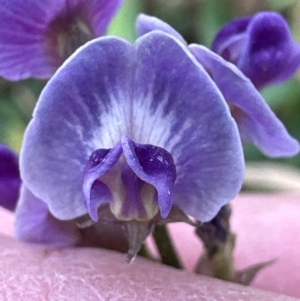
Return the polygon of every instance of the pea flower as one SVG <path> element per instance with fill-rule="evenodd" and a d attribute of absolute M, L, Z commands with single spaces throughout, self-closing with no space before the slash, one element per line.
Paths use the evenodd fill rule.
<path fill-rule="evenodd" d="M 10 210 L 14 210 L 16 205 L 19 194 L 19 190 L 21 182 L 20 178 L 19 169 L 18 158 L 17 154 L 6 145 L 0 143 L 0 205 Z"/>
<path fill-rule="evenodd" d="M 289 135 L 281 121 L 277 118 L 250 80 L 234 65 L 208 49 L 204 46 L 195 44 L 187 45 L 182 36 L 166 23 L 154 17 L 142 14 L 138 16 L 136 25 L 138 33 L 141 36 L 155 30 L 159 30 L 174 36 L 185 44 L 200 64 L 205 68 L 217 85 L 231 108 L 231 114 L 237 123 L 241 137 L 244 142 L 249 142 L 254 144 L 266 155 L 270 157 L 280 157 L 296 155 L 299 151 L 299 143 Z"/>
<path fill-rule="evenodd" d="M 36 206 L 27 207 L 32 200 L 43 203 L 43 216 L 51 215 L 61 222 L 85 220 L 90 216 L 93 222 L 122 223 L 128 231 L 131 259 L 136 254 L 145 238 L 151 231 L 155 223 L 173 220 L 187 214 L 201 221 L 211 220 L 222 206 L 234 198 L 239 191 L 243 181 L 244 167 L 243 153 L 237 128 L 220 91 L 184 45 L 171 36 L 161 32 L 152 32 L 138 39 L 133 45 L 123 39 L 115 37 L 99 38 L 88 43 L 69 58 L 47 84 L 41 95 L 31 121 L 26 131 L 21 156 L 21 173 L 26 189 L 22 195 L 17 210 L 17 232 L 20 239 L 27 240 L 23 230 L 25 225 L 37 225 Z M 31 241 L 39 230 L 31 226 Z"/>
<path fill-rule="evenodd" d="M 285 81 L 294 75 L 300 65 L 300 45 L 294 41 L 288 25 L 284 18 L 279 14 L 275 12 L 261 12 L 251 17 L 245 17 L 237 19 L 226 24 L 219 32 L 215 38 L 212 46 L 212 50 L 219 54 L 225 59 L 233 63 L 253 82 L 256 87 L 260 89 L 268 85 Z"/>
<path fill-rule="evenodd" d="M 10 80 L 19 80 L 31 77 L 46 79 L 50 78 L 67 57 L 79 47 L 91 39 L 104 35 L 110 23 L 123 1 L 121 0 L 55 0 L 57 1 L 49 0 L 0 0 L 0 76 Z"/>

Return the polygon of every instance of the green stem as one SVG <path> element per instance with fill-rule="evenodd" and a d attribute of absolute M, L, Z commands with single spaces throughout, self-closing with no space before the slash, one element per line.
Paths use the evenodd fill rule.
<path fill-rule="evenodd" d="M 202 224 L 196 229 L 196 233 L 203 243 L 205 248 L 205 253 L 201 257 L 196 267 L 195 272 L 199 274 L 205 274 L 209 269 L 209 274 L 216 278 L 217 278 L 229 281 L 233 281 L 235 274 L 233 255 L 235 244 L 235 234 L 231 232 L 230 225 L 231 210 L 230 205 L 224 205 L 214 219 L 208 222 Z"/>
<path fill-rule="evenodd" d="M 154 230 L 153 237 L 155 241 L 157 247 L 161 256 L 162 263 L 176 268 L 178 269 L 182 269 L 182 265 L 179 259 L 173 246 L 171 238 L 165 225 L 157 225 Z"/>
<path fill-rule="evenodd" d="M 154 260 L 154 258 L 149 250 L 145 244 L 146 243 L 144 243 L 141 248 L 139 252 L 138 251 L 138 255 L 150 260 Z"/>

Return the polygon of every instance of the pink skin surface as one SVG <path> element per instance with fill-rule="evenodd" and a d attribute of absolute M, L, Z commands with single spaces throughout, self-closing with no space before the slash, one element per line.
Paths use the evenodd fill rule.
<path fill-rule="evenodd" d="M 0 253 L 0 300 L 88 300 L 204 300 L 237 300 L 241 301 L 252 300 L 275 300 L 300 300 L 286 295 L 296 296 L 300 297 L 300 268 L 300 254 L 298 250 L 300 241 L 300 196 L 295 195 L 275 196 L 239 196 L 233 203 L 234 214 L 232 223 L 234 231 L 238 234 L 236 253 L 236 264 L 238 268 L 244 268 L 251 264 L 262 261 L 277 258 L 276 263 L 262 271 L 252 285 L 265 289 L 261 290 L 253 287 L 246 287 L 206 277 L 193 274 L 188 271 L 180 271 L 162 265 L 138 258 L 131 264 L 126 264 L 124 254 L 101 249 L 82 248 L 58 249 L 50 249 L 44 246 L 24 244 L 17 241 L 12 237 L 14 216 L 4 210 L 0 210 Z M 195 239 L 192 228 L 178 224 L 171 227 L 175 242 L 187 268 L 191 270 L 200 253 L 200 243 Z M 287 295 L 277 294 L 267 290 L 277 291 Z"/>

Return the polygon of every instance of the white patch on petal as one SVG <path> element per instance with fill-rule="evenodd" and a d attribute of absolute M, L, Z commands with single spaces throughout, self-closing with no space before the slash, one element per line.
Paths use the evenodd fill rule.
<path fill-rule="evenodd" d="M 129 110 L 124 106 L 120 105 L 120 100 L 118 100 L 112 96 L 108 113 L 104 112 L 99 116 L 99 120 L 102 126 L 95 130 L 93 141 L 94 147 L 95 149 L 102 148 L 112 148 L 120 141 L 122 136 L 128 133 L 128 127 L 129 129 L 128 120 Z M 124 103 L 128 103 L 125 100 Z"/>
<path fill-rule="evenodd" d="M 169 93 L 166 92 L 160 103 L 154 111 L 152 107 L 153 94 L 149 94 L 144 98 L 134 102 L 134 107 L 129 106 L 133 101 L 121 100 L 127 96 L 121 95 L 118 96 L 119 99 L 112 97 L 108 108 L 99 115 L 99 123 L 101 126 L 95 129 L 93 138 L 90 144 L 91 149 L 108 148 L 113 148 L 121 139 L 124 135 L 128 135 L 132 139 L 138 143 L 146 144 L 150 144 L 164 148 L 176 157 L 181 155 L 175 151 L 178 149 L 175 145 L 180 145 L 182 138 L 186 135 L 185 131 L 193 126 L 193 121 L 187 118 L 183 120 L 180 129 L 175 135 L 170 132 L 175 118 L 172 111 L 165 113 L 165 108 L 169 102 Z M 82 135 L 79 127 L 76 131 L 78 135 Z"/>
<path fill-rule="evenodd" d="M 143 99 L 139 99 L 133 109 L 132 124 L 132 134 L 131 138 L 139 143 L 147 144 L 151 144 L 157 146 L 164 147 L 169 137 L 170 133 L 170 128 L 172 124 L 169 120 L 171 118 L 170 113 L 164 115 L 164 109 L 168 102 L 168 95 L 165 96 L 155 110 L 151 108 L 153 96 L 152 94 Z"/>

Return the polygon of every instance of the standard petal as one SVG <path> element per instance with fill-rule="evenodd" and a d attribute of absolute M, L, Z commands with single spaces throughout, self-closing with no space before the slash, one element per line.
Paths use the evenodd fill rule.
<path fill-rule="evenodd" d="M 133 118 L 137 125 L 134 136 L 130 136 L 138 143 L 155 145 L 163 148 L 172 155 L 176 166 L 177 174 L 173 192 L 174 204 L 186 213 L 202 221 L 210 220 L 217 212 L 220 207 L 231 200 L 238 192 L 243 182 L 244 166 L 242 147 L 236 125 L 231 116 L 227 105 L 222 95 L 215 84 L 187 48 L 161 33 L 155 32 L 138 40 L 138 54 L 139 60 L 146 63 L 138 65 L 135 77 L 138 81 L 136 93 L 137 103 L 135 108 L 142 107 L 139 103 L 143 103 L 144 109 L 134 111 Z"/>
<path fill-rule="evenodd" d="M 238 124 L 242 139 L 248 142 L 252 142 L 263 152 L 268 156 L 273 157 L 295 156 L 299 151 L 299 143 L 289 135 L 281 121 L 277 118 L 260 94 L 248 78 L 232 64 L 227 62 L 220 57 L 203 46 L 197 45 L 190 45 L 190 49 L 200 63 L 205 67 L 212 76 L 214 80 L 228 102 L 231 103 L 239 109 L 233 109 L 233 116 L 236 120 Z"/>
<path fill-rule="evenodd" d="M 86 213 L 81 190 L 85 165 L 92 152 L 98 149 L 112 148 L 126 135 L 139 144 L 149 144 L 163 148 L 173 156 L 177 171 L 177 179 L 174 186 L 174 202 L 185 212 L 205 221 L 211 219 L 221 207 L 237 194 L 242 184 L 244 171 L 243 154 L 238 132 L 224 99 L 215 84 L 186 47 L 169 35 L 156 31 L 139 38 L 134 46 L 123 40 L 113 37 L 101 38 L 87 44 L 71 57 L 48 83 L 40 98 L 32 120 L 26 132 L 21 157 L 21 170 L 25 183 L 32 192 L 47 203 L 51 212 L 60 219 L 71 219 Z"/>
<path fill-rule="evenodd" d="M 10 210 L 14 210 L 18 199 L 21 182 L 19 171 L 19 167 L 18 158 L 17 154 L 7 146 L 0 143 L 0 205 Z"/>
<path fill-rule="evenodd" d="M 21 169 L 22 177 L 28 187 L 34 194 L 47 203 L 51 212 L 60 219 L 71 219 L 86 214 L 87 212 L 82 191 L 85 167 L 91 155 L 95 150 L 112 148 L 120 141 L 122 134 L 126 132 L 126 120 L 123 113 L 128 111 L 128 105 L 131 101 L 132 75 L 131 64 L 132 45 L 120 39 L 108 37 L 91 42 L 71 58 L 65 64 L 48 83 L 41 95 L 32 120 L 26 132 L 21 155 Z"/>
<path fill-rule="evenodd" d="M 173 36 L 185 44 L 186 44 L 186 42 L 182 36 L 168 24 L 165 22 L 155 17 L 149 16 L 145 14 L 139 14 L 136 21 L 136 26 L 137 32 L 139 36 L 142 36 L 152 31 L 157 30 L 164 32 Z"/>
<path fill-rule="evenodd" d="M 36 197 L 23 185 L 21 191 L 21 195 L 16 210 L 16 216 L 15 231 L 16 237 L 22 241 L 34 243 L 40 243 L 50 245 L 54 247 L 62 247 L 76 245 L 80 239 L 80 233 L 75 221 L 61 221 L 52 216 L 47 206 L 44 202 Z"/>

